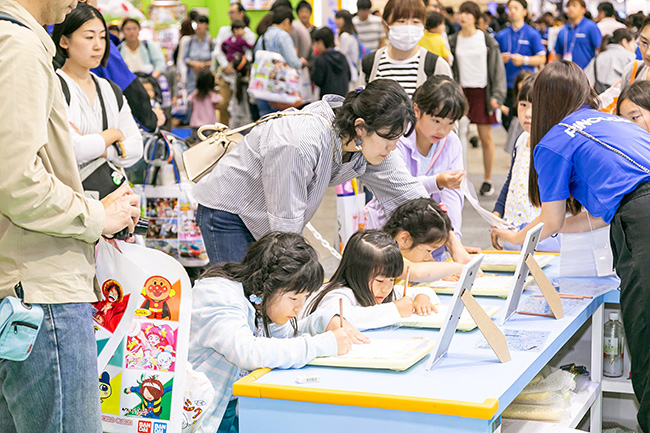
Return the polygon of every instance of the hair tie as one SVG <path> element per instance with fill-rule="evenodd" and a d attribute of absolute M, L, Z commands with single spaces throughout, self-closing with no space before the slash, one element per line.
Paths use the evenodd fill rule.
<path fill-rule="evenodd" d="M 262 298 L 254 294 L 251 294 L 249 297 L 250 302 L 256 305 L 260 305 L 262 302 Z"/>
<path fill-rule="evenodd" d="M 365 87 L 363 86 L 359 86 L 361 87 L 357 87 L 354 91 L 356 95 L 360 94 L 364 89 Z"/>
<path fill-rule="evenodd" d="M 443 212 L 448 213 L 448 209 L 444 203 L 443 202 L 439 202 L 438 205 L 442 211 L 445 211 Z"/>

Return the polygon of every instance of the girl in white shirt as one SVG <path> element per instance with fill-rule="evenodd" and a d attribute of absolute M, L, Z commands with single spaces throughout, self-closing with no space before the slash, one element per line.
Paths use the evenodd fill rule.
<path fill-rule="evenodd" d="M 343 53 L 347 57 L 350 68 L 351 76 L 350 85 L 351 89 L 355 87 L 359 77 L 358 72 L 358 65 L 360 58 L 360 44 L 358 39 L 356 30 L 352 22 L 352 16 L 348 10 L 340 10 L 335 15 L 335 22 L 339 32 L 339 41 L 338 50 Z"/>
<path fill-rule="evenodd" d="M 236 414 L 237 400 L 232 393 L 232 384 L 250 371 L 260 368 L 300 368 L 316 357 L 341 355 L 349 351 L 353 342 L 369 341 L 355 330 L 339 329 L 340 321 L 335 312 L 322 311 L 303 320 L 295 320 L 306 298 L 323 283 L 323 271 L 316 252 L 300 235 L 293 233 L 270 232 L 252 245 L 241 263 L 229 263 L 211 268 L 196 283 L 193 290 L 192 322 L 189 345 L 189 360 L 195 370 L 205 373 L 214 387 L 215 397 L 199 431 L 203 432 L 230 431 L 237 421 Z"/>
<path fill-rule="evenodd" d="M 325 310 L 335 313 L 339 311 L 339 300 L 342 300 L 344 318 L 354 326 L 362 330 L 389 326 L 399 321 L 401 317 L 408 317 L 415 313 L 422 315 L 427 315 L 436 310 L 435 306 L 439 301 L 434 291 L 428 288 L 409 288 L 405 294 L 403 288 L 395 289 L 395 279 L 403 273 L 404 263 L 398 244 L 391 236 L 381 230 L 368 230 L 355 233 L 346 245 L 341 262 L 330 282 L 308 300 L 305 315 Z"/>
<path fill-rule="evenodd" d="M 70 95 L 70 101 L 67 108 L 77 164 L 81 167 L 103 157 L 118 167 L 129 167 L 137 162 L 143 155 L 143 141 L 128 104 L 123 96 L 113 88 L 112 83 L 93 74 L 90 70 L 101 65 L 105 66 L 109 56 L 109 48 L 106 24 L 100 12 L 93 7 L 81 2 L 66 18 L 64 22 L 55 26 L 52 35 L 57 51 L 57 56 L 65 60 L 63 67 L 57 71 L 67 85 Z M 123 99 L 119 105 L 117 97 Z"/>

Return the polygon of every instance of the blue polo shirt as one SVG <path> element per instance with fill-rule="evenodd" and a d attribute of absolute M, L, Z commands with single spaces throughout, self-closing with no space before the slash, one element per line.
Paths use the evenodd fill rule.
<path fill-rule="evenodd" d="M 566 127 L 555 125 L 535 147 L 533 155 L 535 169 L 538 175 L 538 183 L 541 201 L 546 202 L 564 200 L 572 196 L 579 202 L 595 217 L 602 217 L 605 222 L 610 223 L 614 216 L 624 196 L 636 189 L 639 184 L 650 180 L 649 175 L 626 159 L 592 140 Z M 562 123 L 568 124 L 591 135 L 625 154 L 641 165 L 650 168 L 650 134 L 640 127 L 624 118 L 594 110 L 585 106 L 563 119 Z"/>
<path fill-rule="evenodd" d="M 496 38 L 502 53 L 519 54 L 530 57 L 540 54 L 546 54 L 540 33 L 527 24 L 524 23 L 523 27 L 516 31 L 512 27 L 508 27 L 502 30 L 497 34 Z M 509 60 L 505 65 L 508 88 L 513 88 L 516 77 L 521 70 L 528 70 L 532 72 L 536 68 L 526 65 L 516 66 Z"/>
<path fill-rule="evenodd" d="M 555 52 L 563 58 L 567 53 L 571 53 L 572 61 L 584 69 L 595 56 L 597 48 L 599 48 L 602 37 L 601 33 L 596 23 L 584 17 L 574 28 L 568 22 L 560 31 L 555 46 Z"/>

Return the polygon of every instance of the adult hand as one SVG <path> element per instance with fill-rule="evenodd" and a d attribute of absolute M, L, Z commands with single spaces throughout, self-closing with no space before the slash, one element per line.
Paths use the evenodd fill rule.
<path fill-rule="evenodd" d="M 467 253 L 472 254 L 480 254 L 482 253 L 482 249 L 478 247 L 468 246 L 464 246 L 465 249 Z"/>
<path fill-rule="evenodd" d="M 300 60 L 302 67 L 306 67 L 310 65 L 309 64 L 308 60 L 305 60 L 307 59 L 301 57 Z"/>
<path fill-rule="evenodd" d="M 156 107 L 152 109 L 157 118 L 157 126 L 159 127 L 165 124 L 166 122 L 166 116 L 163 111 L 160 107 Z"/>
<path fill-rule="evenodd" d="M 519 240 L 519 231 L 515 230 L 499 229 L 495 227 L 490 228 L 492 234 L 496 234 L 496 236 L 505 242 L 509 242 L 515 244 L 520 244 L 523 242 Z"/>
<path fill-rule="evenodd" d="M 511 59 L 512 63 L 516 66 L 519 67 L 523 65 L 524 63 L 524 56 L 523 56 L 520 54 L 512 54 Z"/>
<path fill-rule="evenodd" d="M 491 107 L 495 110 L 499 108 L 500 106 L 499 102 L 495 99 L 491 99 L 490 102 Z"/>
<path fill-rule="evenodd" d="M 228 64 L 226 67 L 222 68 L 222 72 L 227 75 L 232 75 L 236 72 L 235 71 L 233 67 L 232 64 Z"/>
<path fill-rule="evenodd" d="M 162 72 L 158 70 L 154 70 L 151 75 L 151 76 L 157 80 L 162 74 Z"/>
<path fill-rule="evenodd" d="M 396 306 L 401 317 L 410 317 L 413 313 L 413 299 L 407 296 L 403 296 L 405 297 L 393 302 Z"/>
<path fill-rule="evenodd" d="M 423 294 L 419 294 L 414 298 L 413 306 L 415 313 L 421 316 L 426 315 L 430 315 L 432 312 L 437 313 L 438 311 L 434 304 L 431 303 L 430 299 L 427 295 Z"/>
<path fill-rule="evenodd" d="M 465 177 L 465 170 L 448 170 L 437 175 L 436 180 L 437 185 L 439 189 L 447 188 L 452 189 L 456 189 L 460 188 L 461 183 Z"/>
<path fill-rule="evenodd" d="M 338 350 L 338 355 L 343 355 L 347 353 L 351 350 L 353 342 L 351 338 L 345 329 L 340 328 L 332 332 L 335 334 Z"/>
<path fill-rule="evenodd" d="M 502 60 L 505 63 L 509 62 L 511 59 L 511 54 L 506 52 L 501 54 Z"/>
<path fill-rule="evenodd" d="M 101 132 L 100 135 L 105 141 L 105 147 L 107 148 L 117 141 L 124 141 L 125 137 L 123 133 L 118 129 L 114 128 L 110 128 Z"/>
<path fill-rule="evenodd" d="M 139 196 L 135 195 L 129 186 L 125 183 L 118 189 L 101 200 L 105 210 L 105 218 L 104 227 L 102 231 L 102 235 L 112 235 L 120 231 L 128 226 L 129 233 L 132 233 L 140 215 L 140 210 L 139 206 L 140 200 Z"/>

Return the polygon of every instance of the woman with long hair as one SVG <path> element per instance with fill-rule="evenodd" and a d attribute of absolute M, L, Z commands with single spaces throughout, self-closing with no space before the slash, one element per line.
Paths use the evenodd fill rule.
<path fill-rule="evenodd" d="M 541 214 L 527 226 L 518 232 L 493 228 L 500 238 L 515 244 L 522 244 L 528 230 L 542 221 L 544 225 L 541 240 L 557 232 L 584 232 L 611 224 L 610 234 L 615 271 L 621 280 L 620 302 L 632 363 L 631 377 L 636 396 L 640 404 L 637 420 L 643 431 L 650 431 L 650 344 L 647 336 L 650 295 L 647 285 L 650 280 L 650 233 L 647 229 L 650 204 L 650 135 L 639 126 L 621 117 L 597 111 L 599 101 L 581 69 L 574 62 L 560 61 L 546 66 L 536 78 L 532 95 L 531 166 L 529 181 L 529 193 L 531 204 L 541 207 Z M 568 211 L 578 216 L 572 218 L 564 218 Z M 581 205 L 585 207 L 588 213 L 579 213 Z"/>

